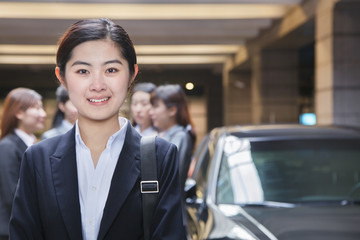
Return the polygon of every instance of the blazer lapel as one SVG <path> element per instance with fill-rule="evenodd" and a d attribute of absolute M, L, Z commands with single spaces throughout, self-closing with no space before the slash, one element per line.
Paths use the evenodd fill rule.
<path fill-rule="evenodd" d="M 27 147 L 27 145 L 25 143 L 18 135 L 14 134 L 10 134 L 9 136 L 11 139 L 11 140 L 15 142 L 15 144 L 18 148 L 21 153 L 24 153 L 26 151 Z"/>
<path fill-rule="evenodd" d="M 75 144 L 75 128 L 63 135 L 54 154 L 50 157 L 53 182 L 58 203 L 63 219 L 70 237 L 70 238 L 75 240 L 82 239 L 82 232 L 78 186 Z"/>
<path fill-rule="evenodd" d="M 139 166 L 140 154 L 139 148 L 140 144 L 140 136 L 128 123 L 124 144 L 117 163 L 112 179 L 108 197 L 104 210 L 99 232 L 98 239 L 103 239 L 103 238 L 118 214 L 121 208 L 129 194 L 133 188 L 136 182 L 140 175 L 140 170 Z"/>

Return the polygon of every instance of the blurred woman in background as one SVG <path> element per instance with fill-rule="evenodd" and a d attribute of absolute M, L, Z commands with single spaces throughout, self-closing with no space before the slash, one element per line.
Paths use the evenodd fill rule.
<path fill-rule="evenodd" d="M 77 110 L 70 100 L 69 97 L 67 90 L 61 85 L 57 88 L 56 92 L 57 104 L 57 111 L 54 116 L 51 129 L 43 133 L 42 138 L 43 139 L 53 137 L 58 135 L 63 134 L 72 128 L 75 123 L 77 119 Z"/>
<path fill-rule="evenodd" d="M 131 100 L 131 112 L 133 119 L 133 125 L 138 132 L 143 136 L 148 136 L 157 135 L 157 131 L 153 126 L 150 114 L 151 105 L 150 101 L 151 93 L 155 90 L 156 86 L 152 83 L 139 83 L 134 86 L 133 93 Z"/>
<path fill-rule="evenodd" d="M 10 218 L 12 203 L 19 176 L 20 167 L 22 156 L 27 148 L 36 142 L 35 131 L 43 129 L 46 114 L 43 108 L 42 99 L 41 95 L 33 90 L 25 88 L 16 88 L 10 92 L 5 99 L 1 122 L 0 159 L 0 240 L 9 239 L 8 226 Z"/>
<path fill-rule="evenodd" d="M 189 112 L 186 96 L 180 85 L 175 84 L 171 85 L 163 85 L 156 88 L 151 95 L 151 100 L 152 108 L 150 111 L 150 115 L 154 125 L 159 130 L 159 136 L 164 138 L 177 146 L 179 153 L 179 169 L 182 192 L 184 188 L 187 175 L 196 138 L 196 137 L 193 125 Z"/>

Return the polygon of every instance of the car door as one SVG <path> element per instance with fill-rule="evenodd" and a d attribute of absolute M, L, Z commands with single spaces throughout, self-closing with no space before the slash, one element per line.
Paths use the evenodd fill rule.
<path fill-rule="evenodd" d="M 211 229 L 211 218 L 209 218 L 209 212 L 206 206 L 205 198 L 207 194 L 208 178 L 209 169 L 212 153 L 212 142 L 209 134 L 202 141 L 199 145 L 195 152 L 193 156 L 192 163 L 191 174 L 187 181 L 186 186 L 186 194 L 187 216 L 188 233 L 194 240 L 201 239 L 208 234 Z"/>

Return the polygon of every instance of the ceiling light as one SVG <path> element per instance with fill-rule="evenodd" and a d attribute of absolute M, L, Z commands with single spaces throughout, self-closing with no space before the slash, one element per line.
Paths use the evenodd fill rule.
<path fill-rule="evenodd" d="M 237 52 L 239 48 L 239 45 L 137 45 L 135 47 L 137 54 L 143 55 L 150 54 L 232 54 Z"/>
<path fill-rule="evenodd" d="M 48 56 L 28 55 L 0 55 L 0 64 L 54 64 L 55 66 L 55 57 L 53 56 Z"/>
<path fill-rule="evenodd" d="M 198 64 L 220 64 L 224 63 L 227 58 L 226 56 L 210 55 L 190 55 L 184 56 L 172 55 L 167 56 L 138 56 L 138 64 Z M 0 55 L 0 64 L 50 64 L 55 65 L 56 63 L 54 54 L 50 56 L 38 55 Z"/>
<path fill-rule="evenodd" d="M 116 19 L 243 19 L 266 18 L 278 18 L 284 15 L 291 5 L 267 4 L 104 4 L 97 4 L 65 3 L 13 2 L 0 2 L 0 18 L 18 18 L 41 19 L 75 19 L 107 17 L 115 20 Z"/>
<path fill-rule="evenodd" d="M 136 45 L 135 49 L 138 55 L 171 54 L 209 54 L 234 54 L 239 50 L 240 46 L 238 45 Z M 53 45 L 18 45 L 0 44 L 0 54 L 56 54 L 57 46 Z"/>
<path fill-rule="evenodd" d="M 188 90 L 193 90 L 194 88 L 194 84 L 192 82 L 188 82 L 187 84 L 186 82 L 185 88 Z"/>
<path fill-rule="evenodd" d="M 13 45 L 5 44 L 1 45 L 0 43 L 0 54 L 56 54 L 57 47 L 54 45 Z"/>
<path fill-rule="evenodd" d="M 203 55 L 190 55 L 184 56 L 175 55 L 171 56 L 138 56 L 138 63 L 141 64 L 221 64 L 225 62 L 227 58 L 226 56 L 217 56 L 211 55 L 207 56 Z"/>

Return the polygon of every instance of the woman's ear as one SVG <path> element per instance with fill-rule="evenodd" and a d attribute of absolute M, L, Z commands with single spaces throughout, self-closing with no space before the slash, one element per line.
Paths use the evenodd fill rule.
<path fill-rule="evenodd" d="M 177 112 L 177 110 L 176 106 L 170 106 L 172 107 L 168 108 L 169 115 L 172 117 L 176 116 Z"/>
<path fill-rule="evenodd" d="M 129 91 L 138 73 L 138 65 L 136 64 L 134 64 L 134 74 L 132 75 L 130 80 L 129 81 L 128 85 L 128 89 Z"/>
<path fill-rule="evenodd" d="M 23 110 L 19 110 L 15 115 L 15 116 L 18 120 L 22 120 L 24 115 L 24 111 Z"/>
<path fill-rule="evenodd" d="M 60 68 L 57 66 L 55 69 L 55 74 L 60 83 L 67 89 L 67 86 L 65 81 L 60 72 Z"/>
<path fill-rule="evenodd" d="M 132 78 L 134 79 L 132 80 L 133 82 L 136 77 L 138 73 L 138 64 L 134 64 L 134 73 Z"/>

